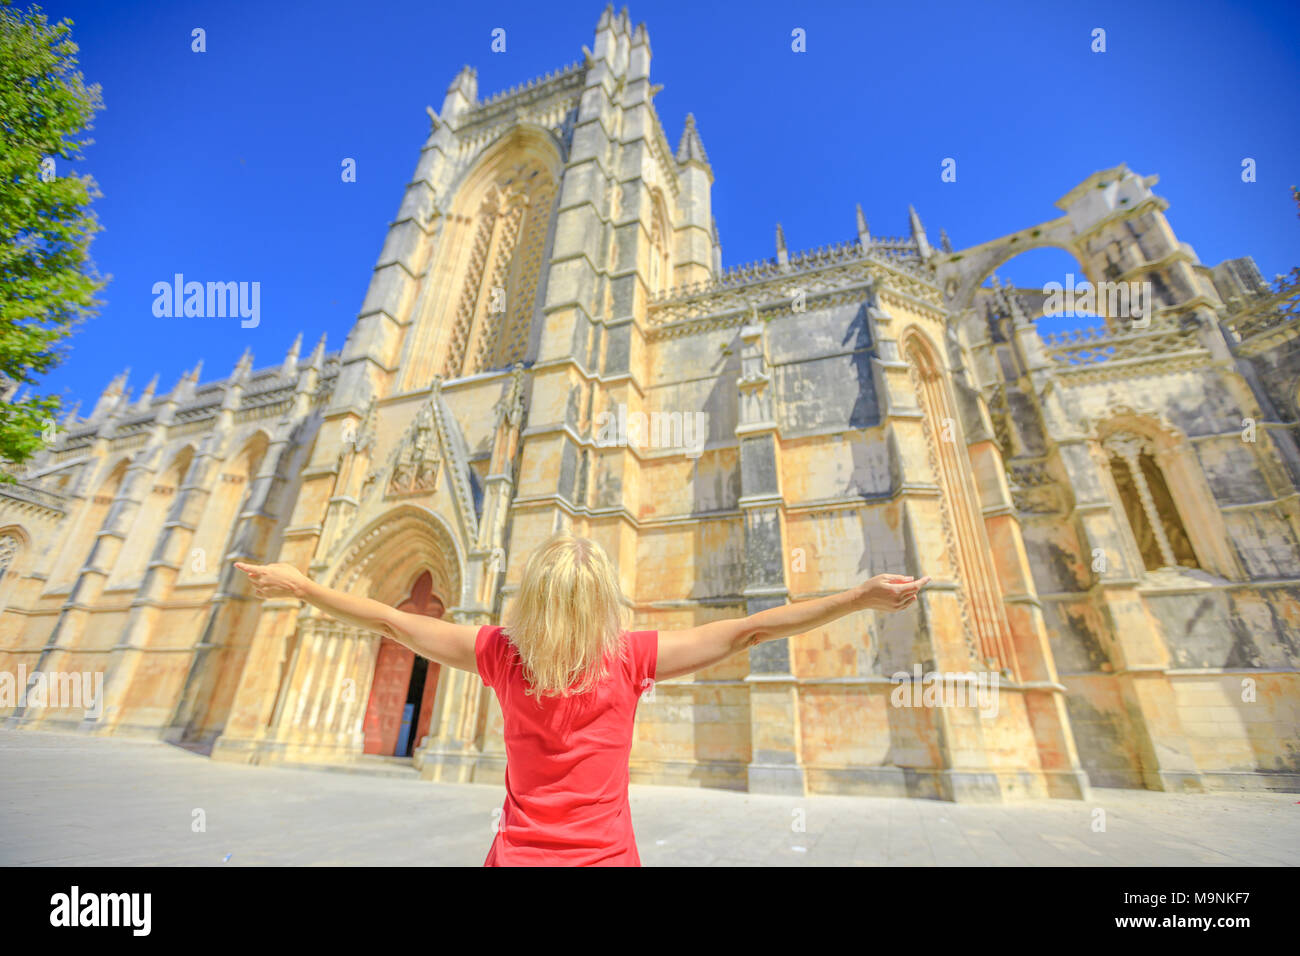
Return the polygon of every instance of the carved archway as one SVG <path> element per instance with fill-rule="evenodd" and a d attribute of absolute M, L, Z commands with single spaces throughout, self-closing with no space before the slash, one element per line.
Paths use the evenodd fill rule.
<path fill-rule="evenodd" d="M 364 721 L 383 640 L 379 634 L 309 610 L 299 618 L 292 657 L 272 719 L 274 737 L 285 743 L 337 748 L 355 755 L 365 750 Z M 338 561 L 320 577 L 329 586 L 395 606 L 403 604 L 426 611 L 439 610 L 431 598 L 436 597 L 444 613 L 452 615 L 463 601 L 463 553 L 442 518 L 422 507 L 406 503 L 375 518 L 349 541 Z"/>
<path fill-rule="evenodd" d="M 445 602 L 450 602 L 449 612 L 465 603 L 463 589 L 465 559 L 456 538 L 442 517 L 418 505 L 406 504 L 390 510 L 373 520 L 348 543 L 333 570 L 325 574 L 330 586 L 354 593 L 361 593 L 395 606 L 408 596 L 404 589 L 422 569 L 429 571 L 433 590 Z"/>

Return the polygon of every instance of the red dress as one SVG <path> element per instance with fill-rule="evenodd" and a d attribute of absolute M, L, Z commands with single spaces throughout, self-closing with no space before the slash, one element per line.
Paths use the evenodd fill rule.
<path fill-rule="evenodd" d="M 607 677 L 594 689 L 582 695 L 540 698 L 526 695 L 522 661 L 500 626 L 482 626 L 476 638 L 477 667 L 483 683 L 495 691 L 503 713 L 507 766 L 505 774 L 506 797 L 495 838 L 484 866 L 581 866 L 585 865 L 640 866 L 628 801 L 629 761 L 636 705 L 642 693 L 653 684 L 657 661 L 658 631 L 624 632 L 625 654 L 609 661 Z"/>

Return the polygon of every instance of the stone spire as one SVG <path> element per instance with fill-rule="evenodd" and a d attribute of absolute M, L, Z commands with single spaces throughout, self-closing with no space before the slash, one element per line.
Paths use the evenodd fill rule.
<path fill-rule="evenodd" d="M 589 70 L 599 63 L 604 63 L 615 77 L 624 75 L 628 68 L 631 43 L 631 27 L 625 6 L 619 15 L 614 15 L 613 4 L 608 4 L 603 12 L 596 28 L 593 49 L 589 50 L 583 45 L 584 57 Z"/>
<path fill-rule="evenodd" d="M 648 50 L 649 46 L 648 30 L 645 23 L 642 21 L 637 24 L 632 36 L 631 46 L 645 46 Z"/>
<path fill-rule="evenodd" d="M 202 360 L 200 360 L 193 369 L 183 373 L 171 390 L 171 399 L 177 403 L 187 400 L 193 396 L 198 381 L 202 366 Z"/>
<path fill-rule="evenodd" d="M 788 265 L 789 256 L 785 238 L 781 224 L 778 222 L 776 226 L 776 237 L 777 259 L 778 263 L 783 266 Z"/>
<path fill-rule="evenodd" d="M 111 414 L 124 394 L 130 371 L 129 366 L 124 371 L 114 378 L 102 393 L 92 413 L 92 418 L 99 418 L 106 415 Z"/>
<path fill-rule="evenodd" d="M 857 232 L 860 245 L 865 249 L 869 247 L 871 240 L 868 223 L 864 214 L 860 202 L 856 206 L 856 218 Z"/>
<path fill-rule="evenodd" d="M 913 206 L 909 204 L 909 217 L 911 232 L 922 258 L 928 259 L 931 255 L 933 250 L 930 246 L 918 214 Z"/>
<path fill-rule="evenodd" d="M 471 66 L 465 65 L 453 80 L 446 93 L 443 104 L 438 116 L 442 122 L 455 126 L 458 117 L 472 108 L 477 103 L 477 73 Z"/>
<path fill-rule="evenodd" d="M 218 419 L 217 428 L 221 430 L 229 429 L 233 423 L 235 411 L 240 407 L 245 386 L 251 372 L 253 356 L 250 348 L 246 347 L 225 384 L 222 406 Z"/>
<path fill-rule="evenodd" d="M 326 334 L 322 332 L 322 335 L 314 349 L 308 361 L 308 365 L 319 372 L 323 369 L 326 344 Z"/>
<path fill-rule="evenodd" d="M 149 408 L 157 388 L 160 374 L 156 373 L 149 382 L 136 403 L 135 407 L 140 410 L 146 410 Z"/>
<path fill-rule="evenodd" d="M 232 372 L 231 381 L 237 381 L 242 383 L 249 375 L 252 369 L 253 355 L 251 351 L 251 347 L 246 347 Z"/>
<path fill-rule="evenodd" d="M 309 409 L 312 395 L 319 385 L 323 373 L 326 339 L 324 332 L 305 364 L 298 363 L 296 367 L 297 379 L 295 390 L 295 404 L 294 413 L 298 416 L 305 415 Z"/>
<path fill-rule="evenodd" d="M 679 165 L 686 165 L 690 163 L 696 163 L 702 166 L 712 176 L 712 170 L 698 132 L 693 114 L 688 113 L 685 122 L 685 127 L 676 152 L 676 160 Z"/>
<path fill-rule="evenodd" d="M 677 227 L 682 230 L 678 248 L 688 250 L 686 259 L 677 261 L 675 276 L 686 283 L 701 281 L 716 276 L 719 272 L 711 199 L 711 189 L 714 179 L 713 173 L 697 130 L 693 114 L 688 114 L 675 158 L 680 186 L 680 200 L 684 215 Z"/>
<path fill-rule="evenodd" d="M 325 334 L 323 331 L 320 338 L 308 359 L 306 365 L 299 365 L 298 372 L 298 388 L 299 392 L 309 389 L 315 389 L 316 385 L 325 369 Z"/>
<path fill-rule="evenodd" d="M 286 379 L 292 378 L 296 375 L 298 362 L 303 336 L 301 330 L 291 345 L 282 365 L 282 376 Z"/>
<path fill-rule="evenodd" d="M 951 242 L 945 229 L 941 228 L 940 235 L 941 248 L 946 253 L 953 253 L 953 248 Z"/>

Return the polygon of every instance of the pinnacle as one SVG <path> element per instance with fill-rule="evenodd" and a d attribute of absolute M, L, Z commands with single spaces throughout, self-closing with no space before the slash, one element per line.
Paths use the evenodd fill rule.
<path fill-rule="evenodd" d="M 321 367 L 324 359 L 326 343 L 326 334 L 322 333 L 321 337 L 313 350 L 309 359 L 309 365 L 318 369 Z"/>
<path fill-rule="evenodd" d="M 693 161 L 699 162 L 708 168 L 709 162 L 698 132 L 693 114 L 687 113 L 684 130 L 676 154 L 676 160 L 678 164 L 683 164 Z"/>

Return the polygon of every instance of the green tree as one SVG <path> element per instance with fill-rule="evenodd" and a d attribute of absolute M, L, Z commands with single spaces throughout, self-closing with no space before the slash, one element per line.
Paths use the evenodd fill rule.
<path fill-rule="evenodd" d="M 93 141 L 83 136 L 103 104 L 99 84 L 87 87 L 78 68 L 78 47 L 70 38 L 72 22 L 66 19 L 52 25 L 36 5 L 25 13 L 12 9 L 11 0 L 0 0 L 0 393 L 10 400 L 0 402 L 0 481 L 13 481 L 9 468 L 30 458 L 52 435 L 60 404 L 57 396 L 32 394 L 40 376 L 58 365 L 66 355 L 61 344 L 100 302 L 94 297 L 109 279 L 98 276 L 87 250 L 99 224 L 88 204 L 100 194 L 93 179 L 59 167 L 82 156 L 81 149 Z M 14 393 L 26 385 L 21 402 Z"/>

